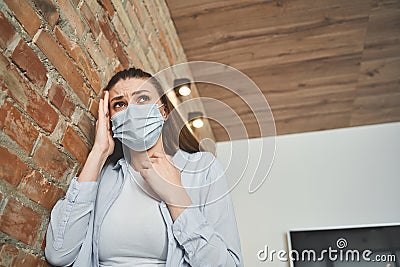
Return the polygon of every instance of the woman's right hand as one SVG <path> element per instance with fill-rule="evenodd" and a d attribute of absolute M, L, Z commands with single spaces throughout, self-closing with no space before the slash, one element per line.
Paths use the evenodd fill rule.
<path fill-rule="evenodd" d="M 105 91 L 104 95 L 104 99 L 100 99 L 98 113 L 98 119 L 96 123 L 96 132 L 94 144 L 92 149 L 108 157 L 113 153 L 115 145 L 110 127 L 110 115 L 108 105 L 109 96 L 109 92 Z"/>

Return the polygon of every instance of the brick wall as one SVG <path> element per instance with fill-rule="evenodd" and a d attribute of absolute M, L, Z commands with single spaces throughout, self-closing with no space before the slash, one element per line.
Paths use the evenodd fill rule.
<path fill-rule="evenodd" d="M 185 62 L 186 58 L 164 0 L 145 1 L 141 0 L 86 0 L 0 0 L 0 9 L 0 116 L 0 235 L 1 241 L 0 266 L 47 266 L 44 260 L 45 233 L 51 209 L 57 200 L 64 195 L 70 181 L 79 171 L 93 143 L 95 122 L 100 95 L 105 84 L 116 71 L 132 66 L 140 67 L 153 73 L 174 64 Z"/>

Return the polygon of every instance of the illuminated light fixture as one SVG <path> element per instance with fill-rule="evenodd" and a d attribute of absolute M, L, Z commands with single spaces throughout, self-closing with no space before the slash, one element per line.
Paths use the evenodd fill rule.
<path fill-rule="evenodd" d="M 192 127 L 197 128 L 202 128 L 204 126 L 203 113 L 201 112 L 189 112 L 188 115 L 188 119 Z"/>
<path fill-rule="evenodd" d="M 180 86 L 178 91 L 180 95 L 184 96 L 188 96 L 191 92 L 191 90 L 187 85 L 183 85 L 181 86 Z"/>
<path fill-rule="evenodd" d="M 204 125 L 204 123 L 202 119 L 200 118 L 198 118 L 192 121 L 192 126 L 195 128 L 202 128 Z"/>
<path fill-rule="evenodd" d="M 175 92 L 177 95 L 178 96 L 186 96 L 190 95 L 191 91 L 190 86 L 190 80 L 186 78 L 181 78 L 179 79 L 175 79 L 174 82 L 174 86 Z"/>

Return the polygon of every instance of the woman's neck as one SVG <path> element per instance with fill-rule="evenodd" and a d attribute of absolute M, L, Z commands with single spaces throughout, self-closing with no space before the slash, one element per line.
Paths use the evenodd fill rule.
<path fill-rule="evenodd" d="M 131 158 L 130 164 L 133 168 L 135 171 L 139 171 L 142 167 L 142 162 L 147 161 L 152 155 L 152 154 L 156 152 L 165 153 L 162 140 L 162 136 L 161 134 L 155 145 L 146 151 L 138 151 L 130 150 L 130 160 Z"/>

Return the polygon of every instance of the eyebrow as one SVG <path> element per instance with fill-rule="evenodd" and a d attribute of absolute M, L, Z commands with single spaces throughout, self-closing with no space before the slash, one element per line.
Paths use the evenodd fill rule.
<path fill-rule="evenodd" d="M 119 95 L 114 97 L 113 97 L 110 102 L 111 102 L 122 99 L 124 97 L 123 95 Z M 151 91 L 147 90 L 143 89 L 145 90 L 138 90 L 132 93 L 132 95 L 134 95 L 139 94 L 143 92 L 146 92 L 151 93 L 149 92 Z"/>

